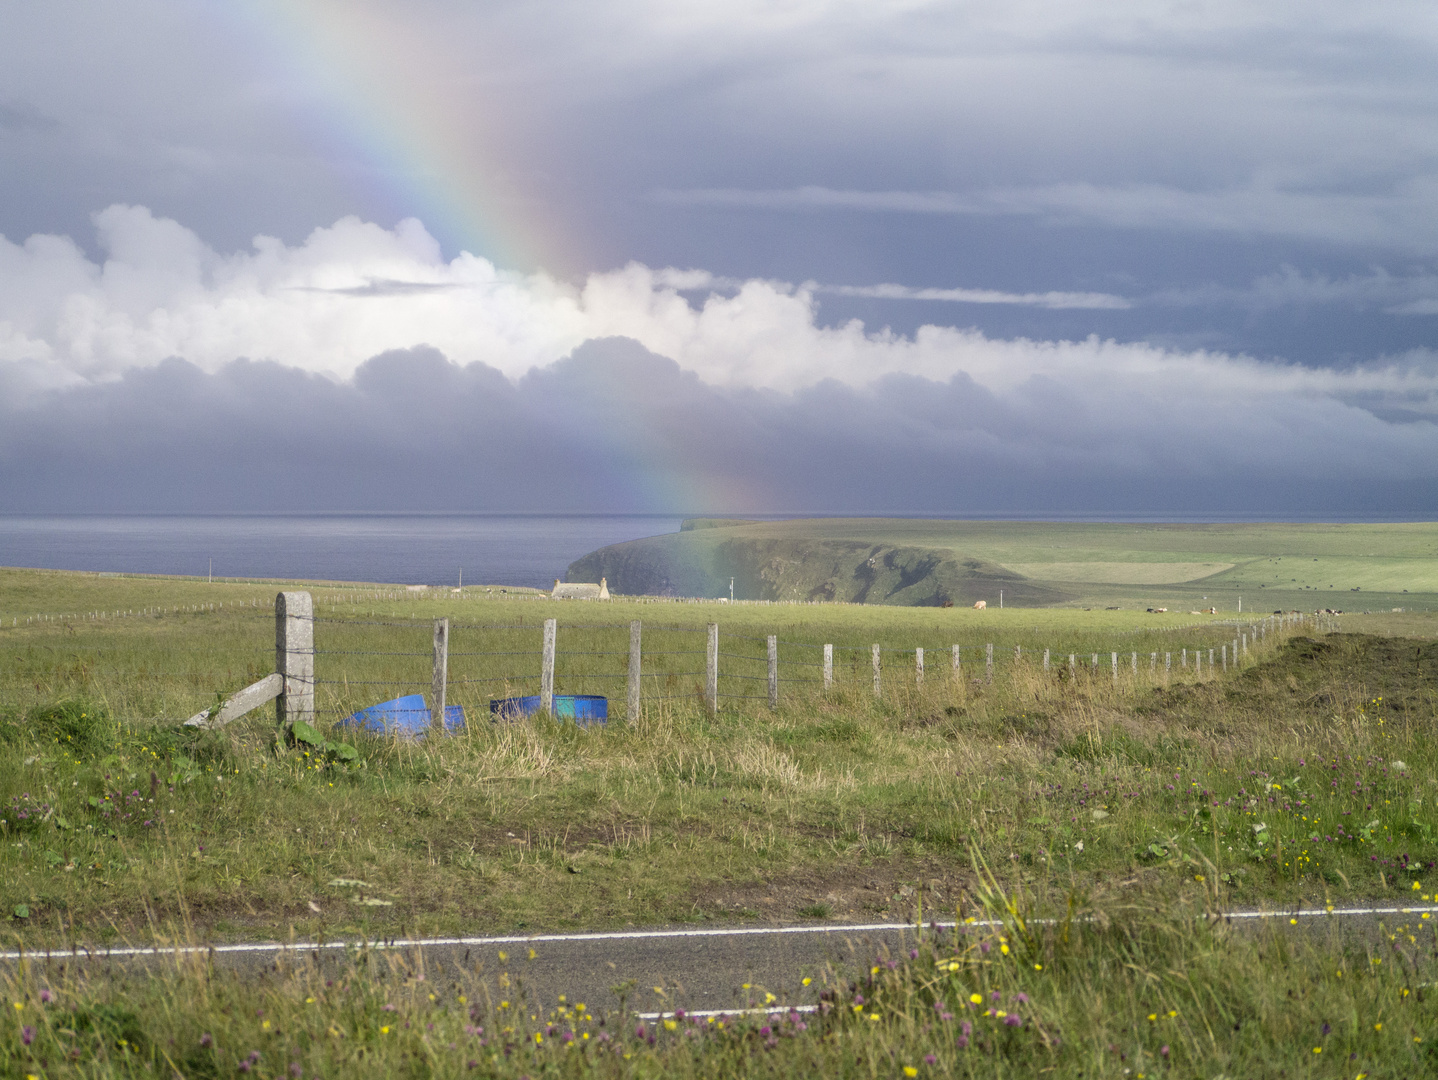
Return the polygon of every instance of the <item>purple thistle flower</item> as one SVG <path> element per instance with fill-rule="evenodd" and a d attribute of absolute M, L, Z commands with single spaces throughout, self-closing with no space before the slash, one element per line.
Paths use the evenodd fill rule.
<path fill-rule="evenodd" d="M 1010 1014 L 1003 1019 L 1006 1026 L 1013 1027 L 1022 1026 L 1022 1021 L 1020 1017 L 1014 1014 Z"/>
<path fill-rule="evenodd" d="M 22 1042 L 25 1046 L 29 1046 L 33 1041 L 35 1034 L 35 1027 L 28 1025 L 22 1026 Z"/>
<path fill-rule="evenodd" d="M 923 1060 L 926 1065 L 932 1066 L 937 1064 L 937 1056 L 931 1053 L 924 1056 Z"/>

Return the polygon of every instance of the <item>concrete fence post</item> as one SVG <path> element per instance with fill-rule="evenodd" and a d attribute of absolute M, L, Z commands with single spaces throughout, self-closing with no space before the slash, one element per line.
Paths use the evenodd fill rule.
<path fill-rule="evenodd" d="M 1228 671 L 1228 645 L 1220 645 L 1218 648 L 1218 653 L 1219 657 L 1223 662 L 1223 670 Z"/>
<path fill-rule="evenodd" d="M 922 688 L 924 681 L 924 650 L 921 648 L 916 648 L 916 686 Z"/>
<path fill-rule="evenodd" d="M 768 635 L 767 640 L 768 684 L 768 693 L 769 705 L 771 709 L 777 708 L 779 695 L 777 635 Z"/>
<path fill-rule="evenodd" d="M 546 619 L 543 625 L 543 645 L 541 679 L 541 709 L 552 714 L 553 706 L 555 657 L 557 632 L 557 619 Z"/>
<path fill-rule="evenodd" d="M 431 712 L 430 721 L 431 727 L 438 731 L 445 730 L 445 716 L 447 689 L 447 671 L 449 618 L 441 618 L 434 621 L 433 634 L 433 658 Z"/>
<path fill-rule="evenodd" d="M 994 648 L 991 642 L 986 645 L 986 683 L 992 683 L 993 679 L 994 664 L 993 657 L 993 650 Z"/>
<path fill-rule="evenodd" d="M 1111 651 L 1111 669 L 1112 681 L 1116 686 L 1118 679 L 1118 653 L 1115 651 Z"/>
<path fill-rule="evenodd" d="M 1157 657 L 1157 652 L 1151 652 L 1150 657 L 1150 672 L 1152 673 L 1156 671 Z"/>
<path fill-rule="evenodd" d="M 823 650 L 823 686 L 826 691 L 832 688 L 833 678 L 833 648 L 832 644 L 825 644 Z"/>
<path fill-rule="evenodd" d="M 875 698 L 881 697 L 881 646 L 875 642 L 872 646 L 873 690 Z"/>
<path fill-rule="evenodd" d="M 305 591 L 279 592 L 275 604 L 276 626 L 276 671 L 283 679 L 283 688 L 276 701 L 278 724 L 287 730 L 297 721 L 313 724 L 315 717 L 313 603 L 311 594 Z"/>
<path fill-rule="evenodd" d="M 1202 665 L 1202 649 L 1195 649 L 1195 675 L 1201 675 Z"/>
<path fill-rule="evenodd" d="M 1021 657 L 1021 645 L 1015 645 L 1014 649 L 1015 661 L 1018 662 Z"/>
<path fill-rule="evenodd" d="M 1171 652 L 1165 652 L 1165 677 L 1171 672 Z"/>
<path fill-rule="evenodd" d="M 955 678 L 959 678 L 962 672 L 961 665 L 961 646 L 955 643 L 952 647 L 952 670 Z"/>
<path fill-rule="evenodd" d="M 632 724 L 638 721 L 640 713 L 642 669 L 642 624 L 640 620 L 634 620 L 630 622 L 629 662 L 626 687 L 627 695 L 627 708 L 626 713 L 628 722 Z"/>
<path fill-rule="evenodd" d="M 1043 656 L 1043 670 L 1046 675 L 1050 670 L 1050 650 L 1045 648 Z"/>
<path fill-rule="evenodd" d="M 1069 654 L 1068 663 L 1070 677 L 1072 678 L 1076 677 L 1076 654 Z"/>
<path fill-rule="evenodd" d="M 718 663 L 719 627 L 717 623 L 708 623 L 707 627 L 705 696 L 710 715 L 717 714 L 718 692 Z"/>
<path fill-rule="evenodd" d="M 1187 652 L 1186 648 L 1181 650 L 1180 657 L 1180 669 L 1186 669 L 1187 665 Z"/>
<path fill-rule="evenodd" d="M 1131 653 L 1131 669 L 1133 677 L 1136 679 L 1138 674 L 1138 655 L 1136 651 Z"/>
<path fill-rule="evenodd" d="M 1208 659 L 1210 674 L 1211 676 L 1214 665 L 1215 651 L 1211 647 L 1208 651 Z"/>

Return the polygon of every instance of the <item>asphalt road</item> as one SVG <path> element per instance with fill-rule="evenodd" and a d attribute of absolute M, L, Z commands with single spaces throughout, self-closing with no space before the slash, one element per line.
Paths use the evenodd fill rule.
<path fill-rule="evenodd" d="M 917 937 L 913 924 L 868 924 L 749 928 L 644 930 L 623 932 L 419 939 L 374 943 L 362 948 L 349 943 L 255 943 L 163 949 L 123 948 L 26 955 L 38 973 L 129 974 L 208 959 L 216 966 L 255 976 L 300 965 L 315 965 L 322 973 L 338 973 L 363 954 L 374 964 L 424 972 L 429 980 L 482 982 L 494 1000 L 523 998 L 531 1007 L 549 1009 L 562 994 L 595 1010 L 618 1007 L 622 990 L 627 1008 L 638 1012 L 732 1010 L 765 1004 L 770 993 L 775 1005 L 813 1005 L 827 965 L 839 973 L 867 968 L 877 955 L 909 949 Z M 1362 936 L 1380 934 L 1383 928 L 1438 917 L 1438 906 L 1400 907 L 1392 906 L 1289 912 L 1235 911 L 1224 916 L 1239 932 L 1269 928 L 1308 934 L 1333 931 Z M 0 962 L 18 963 L 20 952 L 0 952 Z"/>

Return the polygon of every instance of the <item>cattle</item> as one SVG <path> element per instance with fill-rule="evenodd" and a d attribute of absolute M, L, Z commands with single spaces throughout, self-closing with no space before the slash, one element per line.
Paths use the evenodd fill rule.
<path fill-rule="evenodd" d="M 974 603 L 973 607 L 977 610 L 984 610 L 987 606 L 986 601 L 980 600 Z"/>

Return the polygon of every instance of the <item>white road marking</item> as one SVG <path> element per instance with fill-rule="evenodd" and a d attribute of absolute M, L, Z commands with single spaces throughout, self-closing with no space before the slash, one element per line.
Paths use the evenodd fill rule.
<path fill-rule="evenodd" d="M 961 924 L 954 921 L 929 922 L 921 926 L 914 923 L 806 925 L 798 926 L 655 930 L 469 937 L 411 938 L 380 941 L 271 942 L 226 944 L 209 946 L 136 946 L 105 948 L 74 946 L 67 950 L 0 951 L 0 960 L 18 960 L 25 956 L 87 956 L 93 958 L 261 953 L 298 953 L 369 948 L 379 950 L 444 947 L 477 947 L 582 942 L 708 938 L 808 934 L 842 935 L 923 930 L 927 928 L 951 929 L 957 926 L 991 927 L 1003 925 L 1002 920 L 967 920 Z M 1438 906 L 1411 907 L 1362 907 L 1352 908 L 1230 911 L 1216 917 L 1227 920 L 1363 916 L 1405 914 L 1438 914 Z M 1038 924 L 1053 920 L 1030 920 Z"/>

